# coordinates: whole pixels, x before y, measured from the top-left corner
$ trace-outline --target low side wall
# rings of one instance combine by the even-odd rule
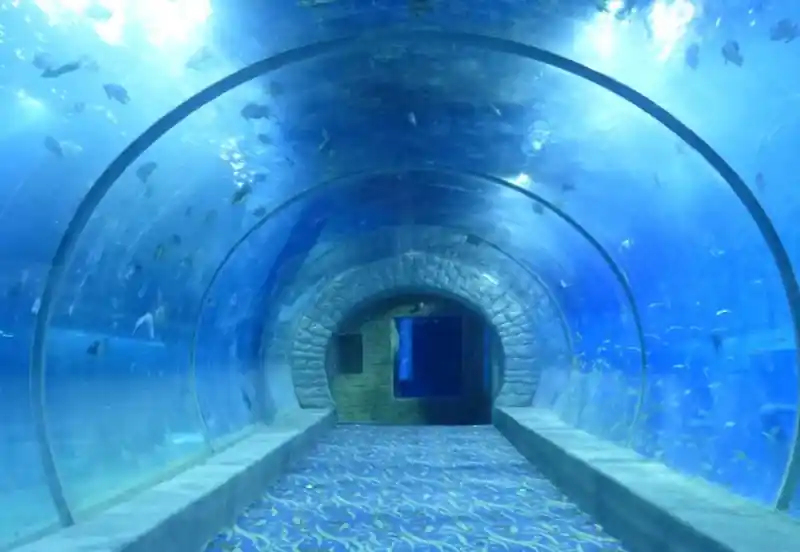
[[[623,541],[632,552],[797,552],[800,548],[800,521],[737,496],[704,480],[682,475],[629,449],[621,448],[563,423],[550,411],[532,408],[496,408],[494,415],[495,425],[517,449],[525,457],[613,535]]]
[[[101,513],[96,517],[14,550],[20,552],[197,552],[221,530],[233,524],[237,516],[260,497],[269,484],[282,474],[288,462],[300,455],[324,432],[333,426],[335,419],[331,410],[298,410],[276,419],[274,424],[263,427],[247,438],[181,474]]]

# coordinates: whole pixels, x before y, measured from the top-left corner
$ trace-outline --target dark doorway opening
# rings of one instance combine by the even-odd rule
[[[337,355],[336,363],[340,373],[345,374],[363,374],[363,338],[361,334],[355,333],[346,333],[335,336],[336,341],[335,348]]]
[[[485,337],[490,333],[480,316],[471,316],[411,316],[394,318],[398,339],[393,378],[394,396],[399,399],[412,399],[420,401],[426,423],[448,425],[476,425],[491,423],[491,395],[490,358],[487,350]]]

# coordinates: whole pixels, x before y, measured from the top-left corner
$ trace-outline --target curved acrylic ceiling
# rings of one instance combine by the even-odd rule
[[[193,298],[175,292],[177,276],[201,283],[252,215],[332,174],[409,162],[443,164],[499,175],[535,189],[576,217],[611,250],[616,249],[643,304],[654,347],[719,337],[744,342],[754,330],[765,339],[791,339],[796,333],[782,299],[778,277],[754,227],[729,190],[668,133],[613,96],[568,75],[457,41],[458,35],[416,34],[437,44],[375,38],[352,44],[349,50],[285,67],[265,80],[245,85],[191,116],[133,167],[96,213],[80,208],[78,227],[89,223],[69,274],[67,296],[83,296],[84,323],[105,298],[91,295],[91,282],[127,281],[126,277],[144,272],[157,283],[117,305],[124,323],[168,301],[179,319],[193,310]],[[218,47],[201,48],[210,11],[202,3],[170,2],[151,12],[140,4],[116,8],[107,22],[92,20],[82,4],[40,0],[5,10],[6,42],[19,45],[4,61],[18,80],[5,90],[10,108],[5,138],[21,151],[40,151],[30,172],[23,163],[9,170],[0,215],[9,225],[0,242],[12,269],[33,288],[41,286],[54,245],[92,178],[125,144],[176,102],[241,65]],[[474,28],[524,42],[537,42],[631,84],[680,115],[748,175],[793,251],[797,250],[792,195],[782,184],[797,161],[787,147],[796,135],[796,121],[784,115],[797,99],[780,66],[798,61],[785,44],[792,24],[781,26],[782,15],[699,9],[689,2],[653,3],[639,11],[609,4],[603,12],[577,3],[560,5],[556,14],[509,1],[488,5],[449,3],[415,15],[422,23],[460,30]],[[252,48],[238,44],[252,59],[306,41],[311,27],[319,40],[385,27],[409,17],[405,7],[374,5],[361,9],[334,3],[326,6],[259,9],[270,28]],[[798,295],[787,257],[778,249],[784,286],[793,302]],[[37,328],[41,339],[53,292],[46,286]],[[242,34],[229,5],[216,22]],[[68,233],[67,246],[57,255],[56,276],[78,236]],[[15,236],[35,231],[40,238],[31,248],[21,248]],[[765,221],[739,180],[738,195]],[[60,201],[50,201],[50,191],[37,182],[56,182]],[[235,199],[250,187],[254,192],[243,202]],[[32,215],[11,220],[11,213],[24,210]],[[80,313],[64,305],[66,318]],[[162,119],[161,130],[178,119]],[[96,187],[88,203],[100,200]]]
[[[581,278],[556,270],[560,258],[575,256],[584,259],[583,268],[593,273],[592,288],[602,288],[607,311],[612,301],[623,301],[613,306],[619,317],[604,333],[615,332],[617,349],[633,349],[640,353],[628,367],[614,357],[618,351],[581,350],[587,363],[599,354],[616,367],[639,375],[644,368],[645,352],[641,337],[632,327],[619,324],[623,317],[638,322],[636,305],[625,300],[633,296],[618,266],[604,249],[572,219],[563,220],[547,206],[526,224],[537,204],[509,183],[488,176],[427,168],[360,173],[322,183],[282,204],[246,231],[217,268],[200,300],[204,307],[198,316],[196,333],[192,340],[191,368],[198,371],[198,395],[209,398],[212,394],[204,373],[210,357],[202,345],[212,340],[233,341],[242,329],[247,327],[249,354],[258,356],[258,351],[270,338],[263,331],[277,315],[277,305],[293,304],[298,288],[313,290],[318,283],[314,276],[330,276],[361,264],[424,246],[419,233],[434,239],[430,247],[448,249],[447,244],[455,239],[472,244],[488,243],[527,271],[541,269],[549,288],[558,290],[556,305],[569,297],[571,305],[581,300]],[[238,400],[241,374],[231,372],[229,390],[231,405]],[[486,197],[498,187],[511,193],[495,195],[493,204],[487,204]],[[556,235],[556,252],[541,247],[555,243],[542,237]],[[491,225],[475,214],[493,212]],[[556,331],[562,315],[553,317]],[[216,378],[213,393],[221,392]],[[634,385],[634,398],[643,396]],[[264,404],[258,395],[255,404]],[[645,378],[638,378],[643,389]]]

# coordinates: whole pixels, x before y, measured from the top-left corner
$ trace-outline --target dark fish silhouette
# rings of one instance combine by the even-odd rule
[[[234,205],[241,203],[251,194],[253,190],[251,185],[245,183],[234,192],[231,198],[231,204]]]
[[[726,42],[721,51],[726,64],[730,62],[738,67],[742,66],[744,60],[738,42],[734,40],[730,40]]]
[[[686,50],[684,58],[687,66],[692,69],[696,69],[699,65],[699,61],[700,49],[699,44],[693,42]]]
[[[710,336],[711,343],[714,350],[716,354],[720,353],[724,343],[724,338],[719,334],[713,331]]]
[[[91,356],[99,356],[103,354],[105,350],[106,346],[105,340],[95,340],[86,348],[86,353]]]
[[[45,68],[40,77],[47,78],[57,78],[63,75],[68,74],[74,72],[78,70],[82,67],[82,63],[80,61],[77,61],[65,64],[64,64],[54,68],[51,67]]]
[[[147,182],[157,168],[158,166],[156,162],[150,162],[143,163],[137,170],[135,174],[139,180],[143,183],[147,183]]]
[[[249,411],[252,411],[252,402],[247,393],[243,390],[241,390],[241,396],[243,401],[245,405]]]
[[[58,157],[64,157],[64,152],[60,142],[56,139],[51,136],[46,136],[44,140],[44,144],[46,149],[50,152]]]
[[[787,43],[792,42],[800,36],[800,26],[796,23],[788,19],[782,19],[775,24],[770,30],[770,40],[775,41],[780,41]]]
[[[130,102],[130,97],[128,91],[122,86],[118,84],[112,83],[109,83],[102,85],[108,99],[112,99],[122,104],[126,104]]]
[[[270,117],[270,108],[266,105],[255,103],[247,103],[240,111],[240,115],[247,120],[253,120],[266,119]]]

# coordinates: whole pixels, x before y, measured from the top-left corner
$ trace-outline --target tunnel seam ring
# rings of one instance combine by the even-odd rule
[[[447,224],[414,226],[414,242],[409,249],[474,266],[476,270],[485,270],[487,263],[496,268],[496,264],[485,259],[484,254],[499,255],[503,263],[509,265],[509,270],[518,273],[509,288],[524,294],[526,289],[535,290],[541,295],[534,301],[548,309],[558,325],[562,340],[560,358],[575,358],[571,331],[562,311],[552,291],[537,273],[491,241],[478,237],[481,245],[477,262],[466,263],[464,253],[458,248],[474,248],[464,240],[470,232],[462,227]],[[294,286],[286,286],[276,295],[270,304],[291,305],[294,310],[300,301],[302,313],[326,287],[352,269],[361,267],[363,263],[353,264],[353,259],[341,255],[342,251],[360,250],[352,245],[354,241],[365,241],[373,244],[380,241],[382,233],[395,239],[398,227],[378,227],[368,234],[353,235],[346,240],[336,240],[336,247],[323,246],[323,252],[314,255],[310,252],[292,281],[302,281],[303,290],[312,290],[305,293],[292,293]],[[280,311],[268,314],[269,321],[263,331],[261,353],[261,375],[267,371],[276,372],[269,366],[279,366],[287,364],[288,351],[292,348],[294,340],[286,337],[295,334],[294,321],[303,318],[299,315],[285,321],[279,321]],[[388,254],[370,259],[369,263],[384,262],[397,255]],[[271,387],[265,376],[258,384],[266,390]],[[268,343],[265,338],[269,332],[277,338]],[[533,281],[533,287],[517,283]],[[285,369],[281,368],[282,377],[286,376]],[[475,253],[468,249],[470,258]],[[332,262],[331,257],[339,262]],[[288,373],[290,379],[296,380]]]
[[[468,281],[481,282],[484,271],[481,267],[454,257],[419,251],[409,251],[351,268],[326,281],[306,310],[297,319],[298,323],[289,337],[291,352],[291,370],[299,394],[303,388],[330,391],[330,383],[325,366],[325,359],[329,341],[351,310],[373,297],[383,295],[393,290],[415,290],[452,295],[478,312],[494,327],[502,343],[506,365],[500,393],[496,399],[498,406],[531,406],[540,375],[535,368],[534,317],[526,315],[523,300],[516,291],[493,285],[487,282],[479,290],[470,285],[458,285]],[[329,391],[323,403],[318,396],[299,397],[301,406],[314,408],[334,406]]]
[[[501,187],[517,193],[539,204],[565,222],[593,247],[611,271],[622,290],[629,307],[639,343],[641,370],[641,381],[636,405],[629,430],[629,440],[633,439],[643,407],[647,383],[647,355],[643,327],[640,314],[634,294],[624,273],[607,250],[581,225],[557,206],[534,193],[495,176],[459,169],[427,165],[423,167],[408,167],[366,171],[336,176],[304,190],[287,199],[255,223],[236,241],[215,270],[200,300],[200,306],[205,305],[212,286],[237,249],[256,231],[274,217],[295,205],[317,194],[356,185],[360,180],[380,177],[415,174],[431,177],[442,174],[459,177],[467,177]],[[190,349],[190,371],[194,370],[194,357],[198,335],[195,332]],[[198,330],[202,310],[199,315],[194,329]],[[190,377],[190,385],[196,384],[196,378]],[[261,382],[259,386],[263,387],[265,383]]]
[[[626,100],[655,119],[703,157],[727,183],[753,219],[763,237],[779,271],[792,318],[797,365],[800,365],[800,290],[789,255],[768,215],[739,175],[711,146],[671,114],[650,99],[618,81],[579,63],[546,50],[505,39],[463,32],[436,30],[396,30],[368,36],[340,38],[311,44],[280,53],[250,65],[208,86],[167,113],[136,138],[99,176],[79,205],[56,250],[45,283],[36,320],[31,348],[30,375],[31,408],[43,471],[55,507],[62,525],[72,525],[74,520],[66,500],[51,447],[44,404],[45,345],[53,301],[63,278],[63,274],[82,232],[95,209],[113,184],[152,144],[192,113],[228,91],[257,77],[298,62],[361,48],[372,48],[394,41],[415,42],[456,43],[542,62],[589,81]],[[787,510],[800,476],[800,408],[798,407],[793,442],[775,508]],[[800,376],[797,388],[800,396]]]

